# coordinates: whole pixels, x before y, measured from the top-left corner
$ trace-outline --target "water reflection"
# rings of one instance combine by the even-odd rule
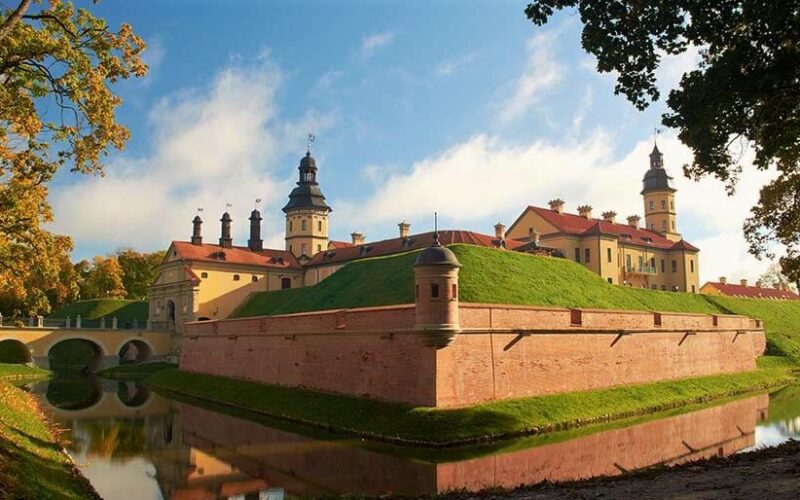
[[[726,455],[800,435],[800,386],[787,388],[770,396],[758,395],[686,413],[655,417],[617,428],[603,428],[524,439],[503,444],[498,448],[435,452],[371,446],[340,439],[311,437],[289,430],[270,427],[207,409],[170,401],[134,383],[87,380],[89,387],[78,391],[75,380],[34,387],[45,407],[67,430],[71,440],[70,453],[104,498],[160,498],[179,499],[245,497],[257,498],[340,493],[427,495],[457,489],[474,490],[615,474],[657,464],[674,464],[716,455]],[[93,401],[89,406],[71,404],[65,393],[79,395],[82,402]]]

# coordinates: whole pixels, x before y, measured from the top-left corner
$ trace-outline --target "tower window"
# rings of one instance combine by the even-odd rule
[[[306,231],[307,229],[307,222],[304,218],[302,221],[301,219],[301,229],[302,231]]]
[[[651,200],[649,203],[649,208],[650,210],[654,210],[655,206],[654,201]]]
[[[613,249],[609,248],[607,250],[607,260],[610,264],[612,261],[612,250]]]
[[[208,273],[206,272],[202,272],[201,274],[201,278],[206,278],[208,277]]]
[[[293,231],[293,223],[290,219],[289,224],[289,231]]]
[[[431,284],[431,298],[439,298],[439,285],[437,284]]]
[[[674,201],[670,201],[670,209],[673,210],[674,210]]]
[[[240,275],[236,274],[234,274],[233,277],[233,281],[239,281],[240,279]]]
[[[318,230],[320,233],[323,229],[322,230],[323,225],[322,221],[318,221]]]
[[[661,207],[662,209],[666,209],[666,200],[661,200]]]
[[[301,255],[306,255],[307,253],[307,245],[305,244],[301,244]]]
[[[451,291],[451,298],[453,299],[457,299],[458,297],[457,288],[457,284],[452,284]]]
[[[323,245],[319,244],[317,246],[317,252],[321,252],[322,250],[322,246]]]
[[[673,221],[675,220],[671,221],[671,226],[674,231],[675,227],[675,221]]]
[[[693,273],[694,273],[694,261],[690,259],[690,272]]]
[[[666,220],[662,220],[662,229],[665,230],[667,229],[667,222]]]
[[[665,273],[665,260],[663,259],[661,259],[660,264],[661,272],[664,273]]]
[[[419,297],[419,285],[415,285],[415,299],[418,299]]]

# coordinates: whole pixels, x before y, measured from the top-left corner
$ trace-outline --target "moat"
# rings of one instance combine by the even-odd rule
[[[800,384],[771,393],[727,400],[711,406],[689,408],[618,423],[465,449],[437,450],[414,450],[371,444],[277,422],[272,427],[224,413],[165,398],[136,383],[64,376],[29,387],[70,441],[68,451],[88,479],[105,499],[214,498],[276,498],[353,493],[370,495],[439,493],[454,490],[474,491],[495,487],[511,488],[523,484],[613,475],[657,464],[675,464],[712,456],[725,456],[800,438]]]

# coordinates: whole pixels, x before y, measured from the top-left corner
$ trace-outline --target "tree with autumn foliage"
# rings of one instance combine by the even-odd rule
[[[684,166],[684,174],[693,180],[712,175],[725,183],[729,194],[734,192],[742,167],[740,160],[746,147],[754,151],[754,167],[761,170],[774,168],[778,176],[761,188],[759,200],[744,224],[744,232],[754,256],[774,258],[775,243],[786,247],[786,254],[780,260],[783,275],[800,284],[800,11],[797,0],[748,0],[726,1],[692,0],[534,0],[526,7],[526,15],[535,25],[543,25],[560,9],[575,9],[583,25],[582,47],[596,57],[598,72],[616,72],[615,93],[622,94],[640,110],[660,98],[655,73],[664,57],[699,49],[700,67],[684,74],[678,86],[670,91],[666,101],[669,111],[662,116],[662,124],[676,130],[681,141],[693,151],[693,162]]]
[[[140,58],[146,45],[126,23],[114,30],[86,9],[76,9],[72,2],[33,0],[22,0],[9,7],[0,6],[0,155],[0,313],[21,315],[48,313],[49,297],[67,297],[73,290],[71,284],[64,289],[60,278],[73,245],[70,238],[49,233],[42,227],[54,218],[47,200],[47,185],[61,167],[87,174],[102,174],[102,160],[111,147],[121,151],[129,137],[129,131],[115,120],[115,111],[122,100],[112,92],[112,85],[122,79],[145,76],[147,68]]]
[[[102,257],[104,256],[95,256],[89,270],[84,280],[80,282],[80,295],[81,299],[99,298],[114,298],[123,299],[128,296],[123,283],[123,270],[116,256]]]

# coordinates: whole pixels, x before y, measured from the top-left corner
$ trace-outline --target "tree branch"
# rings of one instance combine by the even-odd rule
[[[19,22],[23,15],[27,10],[32,0],[22,0],[19,5],[11,14],[0,26],[0,42],[9,34],[15,25]]]

